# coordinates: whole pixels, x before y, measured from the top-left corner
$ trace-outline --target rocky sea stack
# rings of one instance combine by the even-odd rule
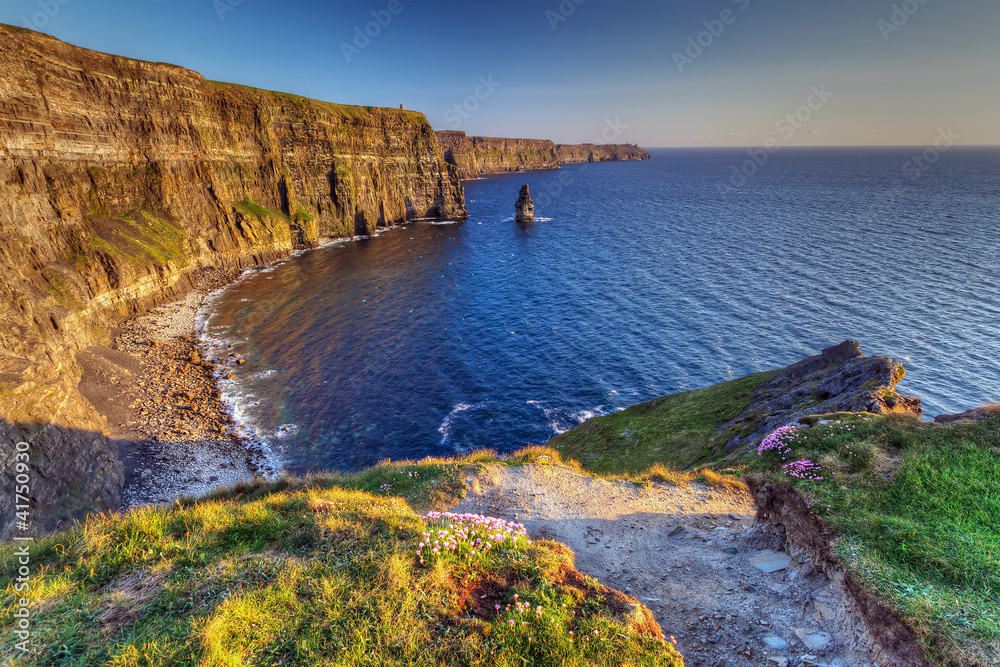
[[[518,223],[526,223],[534,221],[534,204],[530,196],[529,187],[526,183],[520,190],[518,199],[515,206],[516,215],[515,218]]]

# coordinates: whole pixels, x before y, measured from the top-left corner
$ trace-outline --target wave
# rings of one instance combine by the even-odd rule
[[[560,435],[590,419],[608,414],[604,406],[597,406],[593,408],[574,411],[564,408],[547,408],[539,401],[530,399],[527,403],[541,410],[548,421],[545,426],[553,431],[555,435]]]
[[[460,413],[470,410],[479,409],[485,407],[485,403],[468,404],[464,403],[457,403],[443,421],[438,430],[442,437],[440,441],[441,446],[445,445],[452,433],[452,428],[454,420]],[[463,451],[461,447],[456,447],[456,452]]]

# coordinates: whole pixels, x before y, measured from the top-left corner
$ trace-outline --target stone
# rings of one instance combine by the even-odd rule
[[[779,667],[788,667],[789,663],[788,658],[780,656],[773,656],[769,658],[769,662],[773,662]]]
[[[786,569],[791,564],[791,558],[787,553],[783,553],[771,551],[763,551],[750,562],[752,566],[767,574]]]
[[[668,537],[674,537],[683,533],[688,529],[682,525],[677,525],[668,533]]]
[[[789,644],[781,638],[776,636],[768,636],[763,639],[763,642],[770,648],[777,651],[783,651],[789,649]]]
[[[829,633],[820,631],[809,631],[803,628],[795,628],[795,634],[810,651],[823,651],[831,644],[832,637]]]
[[[515,221],[521,223],[534,222],[534,204],[530,196],[529,187],[526,183],[520,188],[519,197],[515,205]]]

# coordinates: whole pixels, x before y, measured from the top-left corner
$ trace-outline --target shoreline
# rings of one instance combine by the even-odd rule
[[[143,506],[170,504],[183,497],[197,497],[260,478],[274,478],[282,473],[273,454],[263,444],[244,434],[224,399],[220,379],[228,365],[244,363],[224,345],[212,345],[203,339],[198,316],[211,298],[240,280],[247,272],[282,263],[294,255],[343,243],[374,238],[406,224],[379,230],[374,235],[324,239],[316,248],[296,250],[290,256],[262,265],[240,269],[205,268],[195,277],[193,288],[181,298],[161,304],[122,322],[111,334],[110,344],[85,348],[75,356],[84,372],[78,388],[107,423],[108,436],[116,443],[125,474],[121,511]],[[452,224],[462,220],[438,222],[420,220],[430,224]]]
[[[147,505],[169,504],[184,496],[199,497],[216,490],[275,473],[261,448],[242,436],[224,403],[215,372],[221,367],[205,356],[197,328],[198,315],[210,295],[232,284],[244,274],[242,270],[205,269],[196,279],[194,287],[184,298],[158,306],[119,325],[108,346],[88,347],[76,356],[84,371],[79,387],[81,391],[107,421],[109,436],[116,442],[125,473],[121,510]]]

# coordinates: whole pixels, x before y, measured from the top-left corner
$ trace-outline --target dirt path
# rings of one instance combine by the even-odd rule
[[[532,538],[548,538],[564,543],[575,552],[577,569],[606,585],[634,596],[653,611],[666,634],[675,636],[688,665],[714,667],[835,665],[842,667],[870,665],[852,628],[857,624],[845,607],[841,590],[811,567],[783,551],[783,539],[768,529],[754,525],[755,509],[749,495],[692,484],[688,489],[664,484],[641,489],[630,483],[594,479],[557,466],[492,466],[468,480],[471,492],[451,511],[478,513],[514,519],[526,525]]]

